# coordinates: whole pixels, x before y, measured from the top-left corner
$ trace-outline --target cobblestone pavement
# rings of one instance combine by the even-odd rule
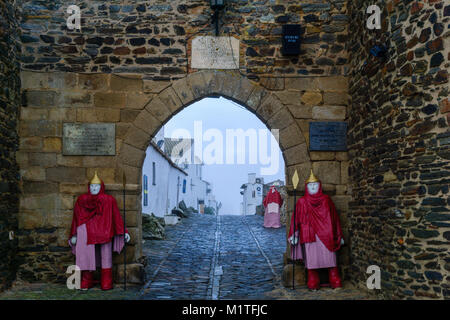
[[[294,290],[282,287],[280,279],[283,267],[283,253],[286,249],[285,228],[267,229],[263,227],[263,216],[216,216],[193,215],[176,225],[166,227],[166,240],[158,240],[146,241],[144,245],[144,253],[148,258],[147,274],[148,282],[141,292],[140,299],[287,299],[291,300],[302,299],[369,299],[364,293],[344,282],[344,288],[339,290],[324,288],[316,292],[311,292],[305,287]]]
[[[101,291],[98,287],[87,291],[68,290],[64,284],[17,284],[11,289],[0,294],[0,299],[150,299],[284,299],[290,300],[309,299],[369,299],[364,293],[344,282],[344,288],[339,290],[324,288],[312,293],[305,287],[292,289],[281,286],[281,277],[283,266],[283,253],[286,249],[285,228],[267,229],[263,227],[263,216],[212,216],[195,214],[184,219],[176,226],[166,226],[166,240],[145,240],[143,254],[147,256],[146,277],[146,284],[142,286],[127,286],[126,293],[118,284],[112,291]]]

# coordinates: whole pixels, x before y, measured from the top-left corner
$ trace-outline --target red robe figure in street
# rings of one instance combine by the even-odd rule
[[[75,204],[69,242],[73,253],[76,257],[76,265],[81,269],[81,290],[87,290],[93,286],[93,273],[97,267],[101,267],[101,290],[108,290],[113,288],[112,267],[112,255],[113,251],[120,253],[124,245],[124,223],[117,205],[115,198],[109,195],[105,194],[105,188],[104,183],[100,180],[96,171],[94,177],[90,182],[88,188],[88,192],[79,196]],[[127,230],[125,230],[125,241],[128,242],[130,237]]]
[[[283,199],[281,197],[280,193],[276,190],[275,186],[272,185],[263,201],[263,204],[265,208],[264,221],[264,227],[268,228],[272,227],[273,228],[281,228],[280,217],[280,209],[283,203]]]
[[[338,288],[342,287],[341,280],[338,271],[336,259],[336,252],[344,244],[343,240],[339,216],[330,197],[322,193],[322,187],[320,181],[316,178],[311,169],[311,174],[305,185],[305,195],[298,200],[296,206],[296,212],[292,216],[290,230],[288,237],[291,244],[291,255],[294,260],[304,260],[308,273],[307,287],[312,290],[318,290],[320,286],[319,276],[317,269],[324,268],[328,268],[329,277],[329,281],[332,288]],[[303,251],[305,255],[303,258]]]

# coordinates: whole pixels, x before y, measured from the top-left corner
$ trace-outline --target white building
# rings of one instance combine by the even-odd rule
[[[182,181],[186,180],[188,174],[169,159],[153,141],[146,151],[146,158],[143,167],[143,185],[142,208],[143,213],[149,214],[153,213],[155,216],[162,217],[171,213],[171,210],[176,207],[182,197],[183,189]]]
[[[164,138],[164,127],[156,135],[147,149],[142,173],[143,179],[142,212],[148,214],[153,213],[157,216],[161,217],[171,214],[172,209],[176,208],[182,200],[187,207],[192,207],[200,213],[204,213],[205,205],[216,207],[216,203],[212,191],[211,185],[202,179],[202,164],[198,158],[194,158],[193,153],[193,139],[174,139]]]
[[[263,192],[264,178],[257,178],[255,173],[248,173],[248,182],[242,185],[241,188],[242,189],[240,193],[243,195],[243,202],[241,202],[241,215],[252,215],[256,214],[257,206],[262,205],[263,199]]]

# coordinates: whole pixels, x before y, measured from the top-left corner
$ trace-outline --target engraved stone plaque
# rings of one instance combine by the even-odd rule
[[[63,155],[90,155],[94,156],[103,155],[107,156],[111,155],[115,155],[115,123],[90,123],[86,124],[64,123],[63,126]]]
[[[239,40],[233,37],[223,37],[202,36],[192,39],[192,60],[191,62],[192,68],[199,69],[239,69]]]
[[[347,122],[309,122],[310,146],[309,151],[347,151]]]

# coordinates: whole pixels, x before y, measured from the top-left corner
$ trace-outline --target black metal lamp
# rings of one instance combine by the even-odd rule
[[[220,35],[219,34],[219,24],[218,26],[219,18],[219,13],[225,6],[226,0],[210,0],[210,8],[214,10],[213,21],[211,22],[215,23],[216,29],[216,36]]]

